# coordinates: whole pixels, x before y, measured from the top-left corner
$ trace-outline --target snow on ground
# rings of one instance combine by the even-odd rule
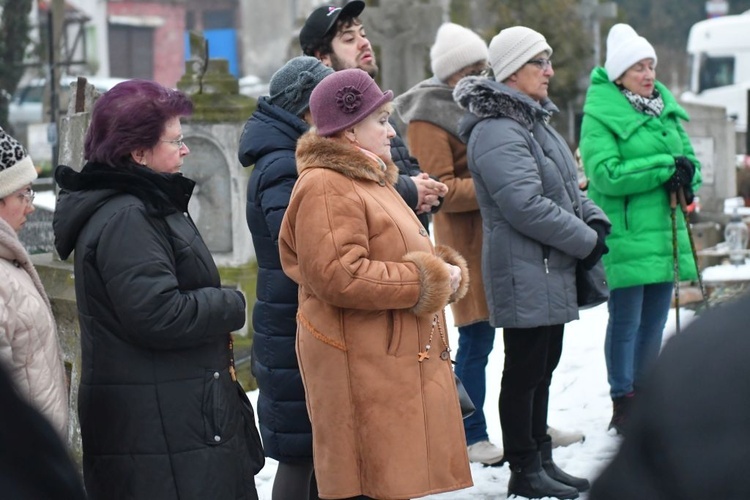
[[[567,324],[562,359],[553,377],[550,400],[549,425],[565,430],[582,430],[586,436],[585,442],[565,448],[557,448],[552,452],[556,462],[566,472],[593,480],[616,453],[620,440],[613,432],[608,432],[607,428],[611,415],[611,400],[609,396],[603,349],[607,317],[606,303],[595,308],[581,312],[581,319]],[[496,500],[505,498],[510,471],[506,465],[501,467],[485,467],[479,464],[471,464],[474,486],[463,490],[425,497],[434,500]],[[490,357],[487,373],[487,393],[485,411],[491,441],[502,446],[502,437],[497,406],[503,362],[502,330],[498,329],[494,349]],[[277,462],[267,458],[265,468],[255,477],[260,500],[270,500]],[[665,340],[674,333],[675,315],[671,309],[665,332]],[[680,309],[681,327],[685,327],[693,317],[692,310]],[[457,329],[453,326],[449,332],[452,347],[457,345]],[[248,393],[254,405],[258,395],[256,390]],[[445,310],[451,324],[450,309]],[[582,494],[580,498],[585,500],[588,495]]]

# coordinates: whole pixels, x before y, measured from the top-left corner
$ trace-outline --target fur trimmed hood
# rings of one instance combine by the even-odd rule
[[[467,141],[473,126],[480,121],[487,118],[509,118],[515,120],[531,131],[536,122],[548,120],[551,115],[560,111],[551,100],[546,99],[540,103],[523,93],[504,84],[485,77],[465,77],[458,83],[453,92],[454,99],[461,107],[469,112],[461,121],[459,128],[462,139]]]
[[[308,168],[325,168],[335,171],[355,180],[368,180],[379,183],[384,182],[394,186],[398,179],[398,169],[392,161],[385,163],[386,170],[382,170],[376,163],[355,147],[346,144],[334,138],[327,138],[319,136],[314,129],[304,134],[298,141],[296,155],[298,175]]]

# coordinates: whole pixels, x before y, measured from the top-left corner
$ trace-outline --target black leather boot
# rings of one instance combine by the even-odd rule
[[[552,453],[551,440],[541,444],[539,449],[542,467],[549,477],[563,484],[576,488],[580,492],[588,491],[591,485],[587,479],[573,476],[561,470],[554,462],[552,458]]]
[[[577,489],[569,486],[550,478],[542,467],[540,456],[537,452],[533,460],[530,464],[522,466],[514,465],[511,466],[511,474],[508,486],[508,498],[515,495],[531,499],[536,499],[548,497],[560,499],[578,499],[579,493]]]

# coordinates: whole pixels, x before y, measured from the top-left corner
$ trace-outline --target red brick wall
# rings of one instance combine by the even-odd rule
[[[185,72],[184,36],[185,28],[185,8],[183,3],[177,4],[167,4],[123,1],[123,2],[108,2],[108,15],[119,16],[154,16],[163,19],[164,23],[154,30],[153,65],[154,80],[163,85],[170,87],[175,87],[177,82]],[[114,48],[110,47],[111,53]]]

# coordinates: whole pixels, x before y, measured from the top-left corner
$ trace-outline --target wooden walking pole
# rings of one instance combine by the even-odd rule
[[[677,203],[677,192],[670,192],[670,208],[672,231],[673,261],[675,312],[676,334],[679,334],[681,329],[680,327],[679,294],[679,285],[680,281],[679,266],[678,240],[677,235],[676,211]]]

